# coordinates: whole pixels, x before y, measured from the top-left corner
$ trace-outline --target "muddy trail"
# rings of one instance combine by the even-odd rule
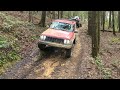
[[[30,46],[30,47],[26,49],[26,53],[27,53],[22,60],[18,62],[11,68],[7,70],[4,74],[0,76],[1,79],[62,79],[67,78],[65,79],[78,78],[88,78],[90,77],[88,73],[90,73],[87,71],[90,71],[91,67],[88,61],[88,58],[91,59],[90,54],[91,53],[89,49],[90,49],[90,47],[88,43],[90,42],[90,37],[86,34],[87,26],[88,25],[83,25],[83,27],[79,28],[78,31],[79,31],[77,34],[77,41],[74,47],[73,48],[72,53],[72,57],[70,58],[64,58],[64,51],[60,50],[56,50],[55,48],[48,47],[44,52],[44,53],[39,52],[39,50],[37,46],[37,41],[31,45]],[[86,48],[88,52],[86,54]],[[94,73],[93,71],[92,69],[92,73]]]

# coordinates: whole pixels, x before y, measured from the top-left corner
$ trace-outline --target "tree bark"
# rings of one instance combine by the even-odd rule
[[[41,27],[45,27],[46,15],[46,11],[42,11],[42,14],[40,23],[39,23]]]
[[[92,33],[92,11],[88,11],[88,35],[90,35],[91,37]]]
[[[52,11],[52,19],[55,19],[55,11]]]
[[[108,29],[111,28],[111,11],[109,11],[109,25]]]
[[[92,11],[92,22],[93,20],[92,25],[92,30],[93,28],[92,37],[92,57],[95,58],[98,56],[99,48],[99,42],[100,40],[99,41],[100,37],[99,39],[100,31],[99,33],[100,25],[99,27],[100,22],[99,24],[99,17],[100,19],[99,15],[99,11]]]
[[[63,11],[61,11],[61,18],[63,18]]]
[[[32,11],[29,11],[29,22],[33,22],[32,13]]]
[[[103,33],[105,29],[105,11],[103,11]]]
[[[60,17],[60,11],[58,11],[58,20]]]
[[[103,25],[103,11],[101,11],[101,28]]]
[[[120,11],[118,11],[118,22],[119,26],[118,24],[119,28],[119,33],[120,31]]]
[[[113,26],[113,35],[117,36],[116,35],[115,30],[115,26],[114,22],[115,24],[114,19],[114,11],[112,11],[112,20],[113,24],[112,22]]]
[[[71,11],[68,11],[68,18],[72,17],[71,16]]]

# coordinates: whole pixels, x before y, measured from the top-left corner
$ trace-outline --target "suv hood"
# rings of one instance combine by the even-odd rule
[[[41,34],[43,35],[53,37],[65,39],[71,39],[71,37],[72,37],[74,33],[73,32],[69,32],[60,30],[52,29],[48,28],[50,29],[48,29]]]

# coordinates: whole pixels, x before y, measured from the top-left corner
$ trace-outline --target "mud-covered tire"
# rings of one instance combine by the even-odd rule
[[[66,53],[65,57],[68,58],[70,58],[71,57],[71,53],[72,49],[66,49]]]
[[[44,50],[46,45],[38,43],[38,47],[40,50]]]
[[[76,39],[74,39],[73,43],[75,46],[76,42]]]
[[[80,27],[79,23],[76,23],[76,27],[79,28]]]
[[[79,27],[82,27],[82,24],[79,24]]]

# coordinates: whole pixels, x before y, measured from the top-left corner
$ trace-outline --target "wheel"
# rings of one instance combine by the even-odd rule
[[[76,39],[74,39],[73,44],[76,44]]]
[[[40,50],[44,50],[46,45],[38,43],[38,47]]]
[[[80,27],[82,27],[82,24],[80,24]]]
[[[72,53],[71,54],[71,49],[66,49],[66,53],[65,57],[68,58],[70,58]]]

